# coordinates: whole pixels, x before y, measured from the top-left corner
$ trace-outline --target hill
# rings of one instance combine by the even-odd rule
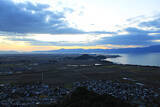
[[[82,60],[95,59],[99,60],[104,59],[106,59],[106,56],[101,55],[95,56],[90,55],[86,54],[82,54],[84,55],[79,56],[74,59],[78,60]]]

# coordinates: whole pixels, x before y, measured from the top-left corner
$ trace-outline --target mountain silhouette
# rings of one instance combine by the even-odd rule
[[[160,52],[160,45],[154,45],[152,46],[144,47],[132,48],[128,48],[112,49],[61,49],[57,50],[41,51],[33,51],[33,53],[149,53]]]

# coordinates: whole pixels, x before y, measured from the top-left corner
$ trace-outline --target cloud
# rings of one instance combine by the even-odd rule
[[[124,28],[115,34],[114,35],[114,36],[109,37],[105,37],[101,38],[101,40],[95,42],[95,44],[104,44],[121,45],[145,45],[143,46],[155,45],[160,44],[159,39],[160,41],[160,14],[158,14],[158,15],[150,17],[142,16],[140,16],[133,18],[127,20],[131,25],[126,25],[128,26]],[[132,22],[135,26],[133,27],[129,27],[133,25],[132,24]],[[127,34],[119,34],[124,32]]]
[[[60,34],[78,34],[85,33],[82,31],[74,28],[68,27],[66,20],[65,22],[65,17],[63,12],[56,12],[47,10],[47,9],[49,6],[50,5],[42,4],[36,4],[36,5],[29,2],[19,3],[15,3],[10,0],[1,0],[0,13],[0,31],[8,32],[25,33],[41,33]],[[69,10],[71,13],[71,9],[64,9],[64,12]]]
[[[144,27],[151,27],[160,28],[160,17],[158,17],[158,18],[150,20],[150,21],[141,22],[139,25],[139,26]]]
[[[72,34],[73,35],[60,35],[44,34],[31,34],[33,35],[23,36],[11,36],[5,37],[5,40],[14,41],[21,41],[30,43],[32,45],[42,45],[46,46],[51,45],[61,46],[68,45],[66,46],[78,45],[82,46],[91,45],[91,43],[94,47],[93,41],[99,40],[100,38],[105,36],[106,35],[101,35],[93,34],[95,35],[85,34],[81,35],[80,33],[79,35],[77,34],[76,36]]]
[[[104,45],[109,44],[122,46],[126,45],[126,46],[130,45],[134,46],[136,45],[140,46],[144,45],[145,46],[152,45],[160,43],[155,41],[160,39],[160,36],[155,35],[153,36],[149,34],[156,33],[159,31],[145,30],[139,29],[137,28],[129,27],[125,29],[124,30],[129,33],[121,35],[117,33],[113,33],[113,36],[101,36],[100,38],[100,35],[80,35],[74,36],[76,35],[60,35],[62,36],[54,35],[46,35],[48,38],[45,39],[45,35],[39,36],[41,35],[34,36],[35,38],[31,37],[33,38],[19,37],[21,36],[13,37],[12,36],[5,39],[15,41],[22,41],[30,43],[31,45],[42,46],[87,46]],[[104,32],[97,32],[100,33],[106,33]],[[79,37],[80,36],[82,37]]]
[[[159,32],[160,34],[160,17],[152,18],[152,20],[148,20],[146,16],[140,16],[126,20],[131,24],[138,25],[133,27],[129,25],[128,25],[117,31],[113,32],[108,32],[107,29],[103,31],[83,31],[79,29],[71,27],[70,26],[66,19],[66,12],[67,12],[71,13],[75,11],[71,8],[66,7],[61,10],[63,11],[54,11],[49,10],[50,6],[50,5],[38,3],[34,4],[30,2],[26,2],[16,3],[10,0],[1,0],[0,3],[1,3],[0,10],[0,36],[4,36],[8,37],[6,39],[10,41],[20,41],[29,43],[30,45],[53,46],[89,46],[104,45],[108,44],[115,45],[134,45],[151,45],[158,44],[160,39]],[[54,37],[56,37],[56,35],[61,36],[62,40],[54,41],[56,40],[50,41],[45,41],[37,39],[29,38],[25,38],[29,36],[35,36],[32,34],[44,34],[45,37],[48,34]],[[72,38],[75,38],[68,35],[72,35],[77,36],[76,40]],[[125,34],[121,34],[122,31],[128,32]],[[64,36],[62,35],[67,35],[67,39],[62,37]],[[146,29],[147,27],[150,28],[158,28],[156,29]],[[86,38],[82,39],[81,38],[82,36],[86,36]],[[90,35],[87,39],[86,35]],[[111,35],[113,36],[107,36],[107,34]],[[146,20],[142,20],[143,18],[145,19],[146,18]],[[150,34],[155,34],[154,36]],[[76,41],[78,37],[78,39],[80,40]],[[19,36],[19,38],[17,37],[15,36]]]
[[[37,40],[26,38],[21,37],[23,38],[10,37],[6,37],[8,38],[5,38],[5,40],[16,41],[31,42],[37,42]]]
[[[85,33],[92,34],[116,34],[116,32],[112,32],[102,31],[89,31],[91,32],[87,32]]]
[[[129,34],[134,35],[138,35],[136,34],[141,35],[145,35],[151,32],[152,31],[148,31],[136,28],[137,27],[130,27],[123,29],[129,33]]]
[[[160,36],[150,36],[150,33],[157,33],[160,31],[154,31],[150,30],[152,31],[147,30],[146,32],[146,30],[142,30],[137,28],[129,28],[131,27],[127,28],[124,30],[128,32],[128,34],[122,35],[115,35],[111,37],[105,37],[98,41],[96,41],[96,44],[107,44],[122,45],[152,45],[156,44],[156,43],[152,41],[159,39],[160,39]]]

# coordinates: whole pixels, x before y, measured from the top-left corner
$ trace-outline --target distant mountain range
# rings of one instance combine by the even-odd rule
[[[33,53],[149,53],[160,52],[160,45],[154,45],[152,46],[146,47],[132,48],[128,48],[112,49],[61,49],[57,50],[41,51],[33,51]]]
[[[43,51],[39,51],[25,52],[9,51],[0,51],[0,54],[33,54],[31,53],[36,54],[53,54],[51,53],[55,54],[58,53],[56,54],[61,53],[70,53],[68,54],[75,53],[83,53],[81,54],[86,53],[153,53],[160,52],[160,45],[154,45],[152,46],[146,47],[132,48],[128,48],[112,49],[63,49],[55,50]]]

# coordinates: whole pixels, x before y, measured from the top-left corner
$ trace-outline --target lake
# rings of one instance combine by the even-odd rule
[[[121,56],[122,57],[113,58],[109,58],[105,60],[109,61],[120,64],[128,64],[139,65],[143,65],[156,66],[160,66],[160,53],[145,53],[141,54],[117,54]]]

